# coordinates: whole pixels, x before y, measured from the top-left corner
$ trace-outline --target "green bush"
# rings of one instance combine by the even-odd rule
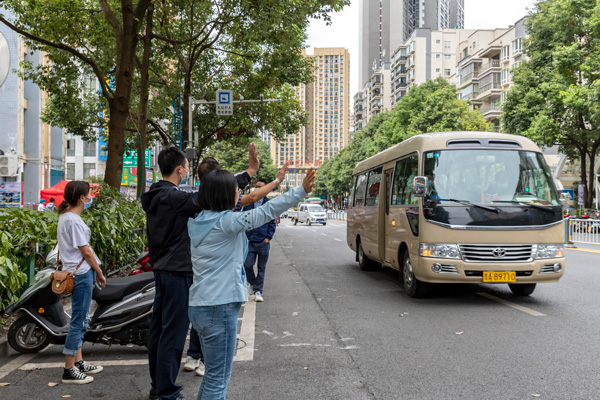
[[[10,208],[3,210],[0,218],[0,310],[17,298],[26,279],[27,258],[32,252],[36,257],[36,268],[43,267],[45,254],[56,245],[58,219],[59,215],[55,212],[41,212],[23,208]],[[96,189],[97,193],[93,206],[80,215],[91,230],[91,246],[103,263],[102,267],[108,272],[125,266],[133,262],[138,254],[147,246],[144,227],[145,215],[139,202],[129,200],[122,194],[106,185],[102,185]],[[41,253],[35,253],[37,245]]]

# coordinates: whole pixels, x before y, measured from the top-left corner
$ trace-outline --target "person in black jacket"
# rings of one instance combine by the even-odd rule
[[[189,237],[187,227],[187,220],[203,210],[197,204],[197,193],[177,189],[180,185],[186,183],[189,175],[189,163],[181,150],[175,147],[162,149],[157,160],[164,179],[153,184],[148,192],[144,193],[141,198],[142,206],[147,216],[147,227],[149,262],[152,266],[155,278],[156,290],[148,343],[149,366],[152,386],[149,399],[184,399],[180,394],[181,386],[175,383],[178,373],[189,325],[188,312],[188,302],[189,288],[192,283],[192,267]],[[260,166],[255,144],[251,143],[249,153],[249,167],[245,172],[235,175],[240,188],[245,188]],[[266,187],[264,193],[254,193],[242,197],[241,206],[250,204],[274,188],[282,179],[278,179]]]

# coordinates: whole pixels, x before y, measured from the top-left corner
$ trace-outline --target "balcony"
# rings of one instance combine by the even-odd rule
[[[475,92],[472,92],[461,97],[463,98],[460,99],[465,100],[472,100],[479,96],[479,92],[477,91],[473,91]]]
[[[501,113],[502,108],[500,103],[501,102],[498,101],[484,105],[479,108],[479,110],[486,118],[488,117],[499,116]]]
[[[483,72],[493,68],[500,68],[500,60],[496,59],[492,59],[490,62],[484,63],[481,66],[480,70],[483,74]]]
[[[500,93],[501,89],[501,84],[499,80],[495,80],[484,84],[480,84],[479,89],[479,94],[477,97],[478,100],[481,100],[489,96],[494,94],[498,95]]]

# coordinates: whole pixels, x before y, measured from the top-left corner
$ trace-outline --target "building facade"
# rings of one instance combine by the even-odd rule
[[[360,32],[359,53],[359,82],[362,87],[383,64],[391,61],[394,50],[400,45],[406,42],[414,31],[419,28],[428,28],[433,30],[452,29],[464,29],[464,0],[361,0],[360,5],[359,28]]]
[[[348,50],[343,48],[314,48],[314,54],[305,56],[313,59],[315,66],[315,72],[314,81],[306,85],[302,84],[296,87],[297,98],[308,113],[309,124],[301,128],[299,132],[288,136],[284,142],[278,143],[271,138],[271,156],[279,168],[286,164],[291,168],[287,178],[290,186],[296,185],[303,178],[306,169],[311,167],[318,168],[322,163],[336,155],[349,142],[350,120],[349,86],[350,72],[350,56]]]
[[[65,147],[63,129],[44,123],[40,118],[48,99],[48,95],[32,82],[21,78],[14,71],[19,69],[19,63],[25,61],[30,62],[35,66],[48,62],[42,52],[29,52],[22,37],[0,23],[0,61],[4,67],[0,66],[0,70],[4,71],[0,77],[0,156],[14,161],[16,168],[0,177],[0,183],[4,183],[4,187],[19,188],[21,193],[1,194],[0,206],[8,204],[2,200],[8,197],[20,199],[12,205],[24,203],[37,203],[40,198],[40,191],[54,185],[64,178],[64,165]]]

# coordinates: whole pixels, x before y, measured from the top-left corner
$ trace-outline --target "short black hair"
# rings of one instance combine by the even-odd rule
[[[200,163],[198,167],[198,178],[200,181],[209,173],[213,171],[220,170],[221,168],[220,164],[213,158],[204,158]]]
[[[160,170],[161,174],[168,176],[172,174],[178,166],[185,167],[186,157],[183,151],[176,147],[168,147],[161,150],[158,156],[158,163]]]
[[[261,182],[265,184],[265,185],[269,183],[265,180],[266,179],[261,178],[259,179],[254,183],[256,183]]]
[[[215,170],[210,172],[202,179],[202,183],[199,188],[198,195],[198,204],[202,209],[220,212],[220,211],[233,210],[236,204],[235,192],[238,186],[235,176],[230,172],[226,170]]]

